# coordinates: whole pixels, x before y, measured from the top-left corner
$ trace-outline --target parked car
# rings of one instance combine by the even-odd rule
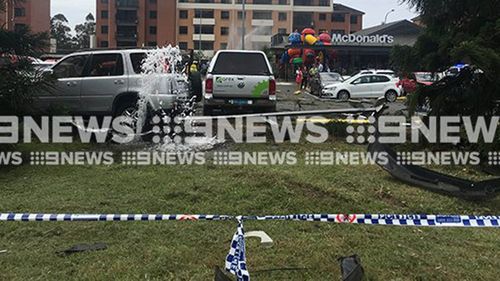
[[[328,86],[323,90],[323,95],[338,99],[342,101],[346,101],[352,98],[375,98],[384,97],[389,102],[394,102],[401,93],[396,81],[390,75],[358,75],[347,80],[341,83]]]
[[[228,111],[237,112],[271,112],[276,110],[276,83],[271,66],[265,54],[259,51],[236,51],[224,50],[216,53],[209,66],[204,88],[204,103],[203,107],[205,115],[212,115],[217,112],[223,113]]]
[[[340,74],[333,72],[322,72],[318,74],[318,79],[315,79],[311,81],[311,85],[310,86],[311,90],[311,94],[320,96],[322,92],[322,91],[326,86],[334,84],[340,83],[344,80]]]
[[[437,73],[434,74],[430,72],[415,72],[414,75],[417,83],[424,85],[429,86],[436,82],[436,81],[440,80],[440,76],[442,76]]]
[[[65,57],[46,71],[57,78],[55,93],[42,93],[34,99],[35,108],[44,111],[52,107],[62,108],[72,114],[91,115],[111,115],[115,116],[135,114],[138,95],[142,88],[141,64],[148,50],[138,49],[129,49],[127,50],[110,50],[82,52],[71,54]],[[201,95],[201,86],[199,87],[200,93],[193,93],[190,81],[180,74],[162,75],[159,78],[158,92],[150,96],[148,103],[151,110],[167,110],[173,108],[176,101],[188,98],[193,95]],[[180,88],[173,91],[171,86],[175,81]]]

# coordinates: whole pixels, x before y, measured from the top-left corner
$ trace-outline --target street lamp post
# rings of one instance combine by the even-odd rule
[[[385,18],[383,24],[386,24],[387,23],[387,19],[389,15],[390,14],[396,11],[394,10],[396,9],[391,9],[390,12],[389,10],[385,16]]]
[[[199,30],[199,51],[201,54],[202,48],[202,28],[203,14],[203,10],[200,9],[199,11],[200,15]]]
[[[246,5],[246,0],[242,0],[242,50],[245,50],[245,35],[246,15],[246,10],[245,3]]]

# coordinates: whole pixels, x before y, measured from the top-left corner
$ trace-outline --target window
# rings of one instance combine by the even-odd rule
[[[286,21],[287,19],[287,13],[281,12],[280,12],[278,16],[280,22],[281,21]]]
[[[271,73],[267,64],[265,56],[261,54],[256,53],[223,52],[225,53],[220,53],[216,61],[213,69],[212,74],[231,75],[268,75]]]
[[[358,17],[355,15],[351,15],[350,18],[350,23],[353,24],[357,24],[358,22]]]
[[[105,48],[109,47],[109,42],[107,41],[101,41],[100,43],[100,47]]]
[[[149,43],[148,41],[148,46],[155,47],[157,46],[157,42],[155,41],[150,41]]]
[[[322,21],[326,21],[326,14],[324,13],[320,13],[319,16],[319,20]]]
[[[345,14],[335,13],[333,15],[332,13],[331,20],[333,22],[344,22],[345,20]]]
[[[16,23],[14,26],[14,31],[16,32],[20,32],[25,30],[29,27],[25,24],[19,23]]]
[[[24,17],[26,16],[26,12],[25,8],[14,8],[14,16],[17,17]]]
[[[157,11],[150,11],[149,16],[150,19],[157,19]]]
[[[109,1],[107,0],[101,0],[101,4],[108,4]]]
[[[102,10],[101,13],[101,18],[104,19],[108,19],[109,14],[108,10]]]
[[[188,11],[186,10],[180,10],[179,13],[179,18],[183,19],[187,19],[188,17]]]
[[[214,18],[214,10],[195,10],[195,18]]]
[[[155,26],[150,26],[149,29],[149,33],[153,35],[157,34],[157,27]]]
[[[268,20],[272,19],[272,11],[258,11],[254,10],[253,13],[253,19],[262,20]]]
[[[136,74],[140,74],[141,72],[143,60],[146,58],[146,53],[133,53],[129,55],[132,63],[133,69]]]
[[[157,0],[149,0],[149,3],[152,5],[156,5],[157,4]]]
[[[179,26],[179,34],[188,34],[188,27],[186,26]]]
[[[53,69],[53,72],[56,78],[67,78],[82,77],[83,71],[87,62],[89,55],[76,55],[78,56],[73,56],[66,59],[57,64]]]
[[[391,80],[388,77],[384,76],[371,76],[371,82],[374,83],[383,83],[388,82]]]
[[[178,47],[179,45],[179,48],[183,50],[187,50],[188,48],[188,43],[186,42],[179,42]]]
[[[201,50],[214,50],[214,42],[212,41],[201,41]],[[196,45],[199,46],[199,42],[197,42]]]
[[[108,34],[109,28],[107,25],[103,25],[102,27],[101,25],[101,34]]]
[[[220,46],[220,50],[226,50],[228,45],[228,43],[221,43]]]
[[[243,17],[243,13],[240,11],[238,11],[237,16],[237,17],[240,21]],[[246,19],[248,16],[248,12],[246,12],[245,15]]]
[[[229,34],[229,28],[227,27],[221,27],[220,31],[220,35],[221,35],[225,36]]]
[[[123,63],[123,59],[121,54],[97,54],[92,56],[92,60],[91,64],[87,77],[97,77],[116,76],[120,76],[124,74]]]
[[[230,19],[230,15],[229,11],[221,11],[221,19]]]
[[[352,82],[351,84],[365,84],[370,83],[370,76],[364,76],[362,77],[361,77]]]
[[[214,26],[212,25],[194,25],[194,33],[197,34],[214,34]]]
[[[330,32],[333,34],[338,34],[345,35],[345,30],[339,29],[335,29]]]
[[[279,34],[287,34],[287,29],[285,28],[279,28],[278,31]]]

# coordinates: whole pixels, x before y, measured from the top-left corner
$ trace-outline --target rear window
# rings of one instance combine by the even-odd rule
[[[218,55],[217,60],[211,73],[219,75],[272,75],[268,67],[266,59],[262,54],[258,53],[243,53],[223,52]]]

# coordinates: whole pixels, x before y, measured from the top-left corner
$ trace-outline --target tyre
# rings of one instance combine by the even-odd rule
[[[386,101],[392,103],[396,101],[397,99],[397,92],[393,90],[388,91],[385,95],[385,97]]]
[[[340,101],[345,102],[349,100],[350,98],[350,93],[344,90],[342,91],[340,91],[337,95],[337,97]]]

